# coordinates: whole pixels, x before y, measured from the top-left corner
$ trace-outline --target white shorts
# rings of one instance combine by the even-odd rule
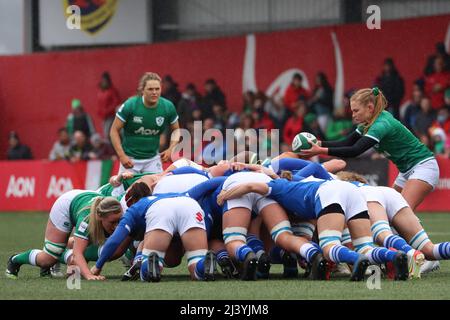
[[[401,194],[392,188],[380,186],[363,186],[359,188],[367,202],[376,202],[380,204],[386,211],[389,221],[391,221],[398,212],[402,209],[409,206],[408,204]]]
[[[187,197],[177,197],[173,198],[168,198],[157,201],[152,205],[151,205],[146,214],[146,233],[158,229],[163,230],[171,234],[172,236],[177,233],[181,236],[190,229],[195,228],[200,228],[206,231],[205,222],[205,215],[199,204],[191,198]]]
[[[276,204],[277,202],[273,200],[259,194],[255,193],[249,193],[240,198],[228,200],[224,205],[223,210],[224,213],[229,210],[235,208],[246,208],[251,211],[253,211],[257,214],[267,206],[271,204]],[[252,182],[259,183],[269,183],[272,179],[266,175],[261,173],[251,172],[239,172],[228,177],[225,181],[223,185],[222,190],[228,190],[239,185]]]
[[[162,178],[154,187],[153,194],[176,193],[181,193],[185,192],[199,184],[208,180],[207,177],[197,173],[189,173],[187,174],[169,175]]]
[[[339,204],[345,212],[345,220],[347,221],[356,215],[360,213],[368,210],[366,202],[358,187],[348,182],[332,180],[322,184],[317,191],[316,195],[317,199],[316,202],[319,202],[320,207],[316,207],[316,215],[323,209],[332,204]]]
[[[52,206],[49,216],[50,221],[54,224],[57,229],[65,233],[71,233],[73,226],[70,219],[70,206],[73,199],[78,195],[87,191],[85,190],[79,190],[75,189],[67,192],[63,194],[56,200]]]
[[[400,186],[398,187],[404,188],[405,184],[406,184],[407,180],[414,179],[421,180],[431,185],[434,189],[437,185],[439,181],[439,175],[440,175],[438,163],[437,163],[436,159],[432,158],[416,165],[405,173],[399,173],[395,181],[395,185]]]
[[[191,167],[199,170],[203,170],[204,168],[204,167],[194,162],[184,158],[182,158],[172,163],[172,165],[176,167],[176,168],[187,167]]]
[[[138,160],[131,157],[129,157],[134,163],[133,167],[129,169],[126,169],[121,163],[120,165],[118,174],[120,174],[125,171],[127,171],[135,173],[142,173],[146,172],[159,173],[163,172],[163,169],[161,159],[159,154],[149,159],[140,159]]]

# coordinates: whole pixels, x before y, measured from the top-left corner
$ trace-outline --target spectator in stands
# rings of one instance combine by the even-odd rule
[[[94,160],[117,160],[117,157],[114,150],[107,140],[102,138],[98,133],[91,135],[90,142],[92,146],[92,150],[89,153],[89,159]]]
[[[446,89],[450,87],[450,72],[444,70],[444,66],[445,66],[443,57],[437,56],[434,62],[434,72],[425,78],[425,93],[429,98],[430,96],[432,108],[436,110],[444,106],[444,93]]]
[[[15,131],[11,131],[9,134],[9,138],[8,143],[9,143],[9,147],[7,151],[7,159],[10,160],[26,160],[33,159],[32,153],[30,148],[26,145],[21,143],[18,135]]]
[[[450,134],[450,123],[449,110],[445,108],[443,108],[438,111],[436,118],[436,121],[434,121],[431,127],[434,128],[442,128],[445,134]]]
[[[117,109],[121,103],[121,99],[117,89],[113,86],[111,78],[109,73],[105,71],[102,75],[100,82],[98,86],[97,99],[97,112],[99,117],[103,122],[103,134],[105,138],[109,139],[109,133],[110,129],[115,117],[116,108]]]
[[[404,80],[400,75],[396,67],[392,58],[386,58],[384,61],[382,72],[375,80],[375,84],[374,85],[379,87],[384,94],[388,102],[387,112],[388,110],[395,118],[399,120],[400,118],[399,108],[405,92],[404,87]]]
[[[421,137],[428,136],[428,130],[435,119],[435,113],[432,108],[430,99],[427,97],[422,97],[420,104],[420,108],[421,108],[416,117],[416,119],[413,125],[413,130],[416,136]]]
[[[304,117],[307,111],[307,107],[305,102],[302,98],[296,102],[296,108],[294,114],[287,121],[284,127],[283,134],[283,142],[290,146],[295,136],[299,133],[303,131]]]
[[[181,94],[179,90],[178,89],[178,85],[173,79],[171,75],[167,75],[162,79],[161,90],[161,96],[169,100],[176,106],[178,105],[181,99]]]
[[[275,128],[275,127],[273,122],[269,116],[265,111],[264,106],[267,99],[264,93],[259,91],[256,95],[252,108],[252,115],[254,122],[254,126],[252,126],[256,129],[266,129],[270,131],[271,130]]]
[[[325,132],[326,140],[338,140],[345,137],[350,134],[353,128],[353,124],[351,115],[345,107],[343,107],[335,110],[334,114],[334,118],[329,121]]]
[[[82,131],[88,139],[95,132],[95,128],[92,119],[89,114],[85,112],[81,102],[79,99],[73,99],[71,104],[72,108],[72,112],[68,115],[66,125],[67,130],[70,136],[73,137],[76,131]]]
[[[319,124],[322,131],[325,132],[327,125],[328,121],[331,117],[333,113],[333,90],[327,79],[326,75],[322,72],[318,72],[315,79],[315,86],[312,95],[308,102],[310,105],[312,110],[316,113]]]
[[[60,160],[69,160],[70,158],[70,138],[66,128],[60,128],[57,133],[58,133],[58,139],[54,144],[49,154],[49,160],[53,161]]]
[[[73,143],[70,149],[70,161],[74,163],[79,161],[86,160],[90,160],[92,155],[92,154],[89,153],[92,151],[92,147],[83,131],[79,130],[76,130],[73,136]]]
[[[272,96],[268,98],[264,106],[264,108],[265,112],[269,115],[273,122],[274,122],[275,128],[282,130],[284,126],[287,119],[287,113],[283,103],[283,99],[278,93],[274,93]]]
[[[321,129],[317,120],[317,116],[313,113],[309,112],[311,113],[306,114],[304,118],[304,129],[302,129],[306,132],[313,133],[311,134],[315,135],[318,140],[324,140],[325,135]]]
[[[415,84],[412,91],[411,100],[407,106],[405,107],[406,109],[403,118],[402,123],[411,131],[413,131],[413,127],[416,120],[417,115],[421,109],[420,104],[423,97],[423,92],[420,87],[419,85]]]
[[[245,113],[251,113],[251,111],[253,107],[254,101],[256,97],[256,96],[255,92],[248,90],[243,95],[243,104],[242,111]]]
[[[213,104],[217,103],[223,106],[223,108],[227,111],[226,98],[224,94],[214,79],[207,79],[205,82],[205,94],[204,98],[202,111],[204,119],[213,117],[213,112],[212,110]]]
[[[245,131],[245,130],[254,128],[254,120],[252,116],[252,115],[243,113],[245,114],[241,114],[239,126],[239,128]]]
[[[446,153],[445,152],[445,147],[447,136],[442,128],[438,127],[431,127],[429,131],[429,134],[431,138],[432,151],[437,155]]]
[[[445,44],[441,42],[437,42],[439,43],[436,43],[436,50],[434,54],[429,56],[427,60],[427,63],[424,70],[424,74],[427,76],[432,74],[434,71],[434,64],[436,57],[442,57],[444,61],[444,68],[446,71],[450,71],[450,56],[446,51]]]
[[[223,106],[218,103],[214,103],[213,106],[213,118],[211,118],[213,121],[213,126],[214,128],[219,130],[223,133],[225,133],[226,126],[227,120],[226,114]]]
[[[303,79],[302,75],[299,73],[293,74],[293,76],[290,84],[286,90],[284,96],[283,101],[285,106],[291,114],[295,111],[295,102],[301,98],[305,99],[309,99],[309,92],[304,88],[302,83]]]
[[[445,108],[450,111],[450,88],[449,88],[445,91],[444,98],[444,108]]]
[[[194,109],[198,109],[200,105],[201,99],[201,95],[196,89],[195,85],[192,83],[188,83],[185,90],[182,94],[181,99],[177,106],[177,112],[179,116],[180,127],[186,128],[188,123],[193,121],[193,113]]]

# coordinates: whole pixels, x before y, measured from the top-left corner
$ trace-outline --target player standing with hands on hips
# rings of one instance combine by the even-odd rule
[[[301,155],[308,156],[323,154],[340,157],[356,157],[372,147],[383,154],[395,164],[400,172],[394,183],[394,189],[400,192],[413,211],[436,186],[439,180],[439,169],[438,164],[432,152],[423,144],[403,125],[385,110],[388,101],[377,87],[358,90],[350,99],[353,120],[358,126],[356,130],[344,139],[339,141],[320,141],[316,144],[312,143],[312,148],[302,151]]]
[[[158,74],[147,72],[141,78],[138,88],[138,95],[128,99],[118,110],[110,131],[110,135],[113,146],[119,157],[120,163],[119,174],[127,170],[137,173],[148,172],[159,173],[163,171],[161,160],[165,162],[170,160],[172,150],[179,141],[180,136],[178,118],[175,107],[171,101],[161,97],[161,79]],[[159,154],[160,136],[165,130],[169,125],[172,132],[169,148]],[[123,127],[124,131],[123,142],[121,141],[120,132]]]

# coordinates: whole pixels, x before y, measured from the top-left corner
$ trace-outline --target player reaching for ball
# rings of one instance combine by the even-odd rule
[[[313,143],[310,149],[302,150],[301,154],[305,156],[311,156],[322,154],[340,157],[356,157],[372,147],[383,154],[395,164],[400,172],[396,179],[393,187],[401,193],[410,206],[414,210],[434,188],[439,180],[439,168],[433,153],[423,144],[404,126],[388,112],[384,110],[387,105],[387,100],[381,91],[377,87],[358,90],[350,99],[353,120],[358,124],[357,130],[341,141],[320,141],[316,144]]]

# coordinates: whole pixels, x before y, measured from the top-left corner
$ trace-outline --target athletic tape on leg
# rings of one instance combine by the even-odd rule
[[[228,227],[230,228],[225,228],[223,231],[223,235],[224,243],[226,244],[232,241],[241,241],[246,244],[247,229],[246,228],[238,227]]]

